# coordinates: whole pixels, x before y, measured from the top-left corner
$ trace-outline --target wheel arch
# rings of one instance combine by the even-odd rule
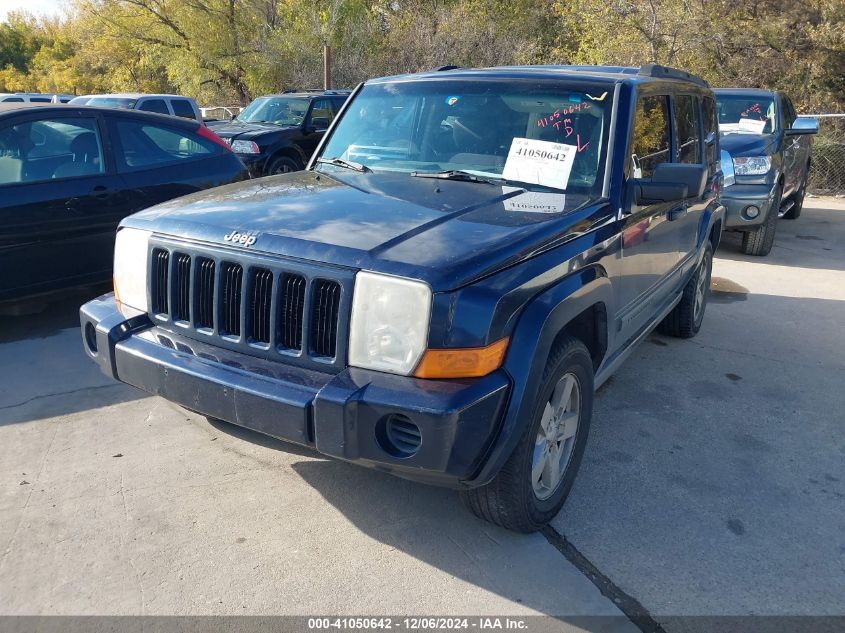
[[[583,342],[592,356],[594,373],[599,369],[613,343],[610,319],[614,309],[612,283],[600,266],[590,266],[565,278],[533,299],[524,309],[513,332],[504,366],[512,380],[512,391],[508,407],[495,439],[481,463],[481,467],[472,480],[464,483],[469,487],[484,485],[493,479],[516,446],[532,414],[545,367],[552,352],[563,337],[571,336]]]
[[[273,163],[280,158],[285,157],[290,158],[296,161],[300,169],[304,169],[304,166],[308,163],[308,159],[304,155],[301,149],[293,145],[284,145],[273,150],[273,151],[267,159],[265,163],[265,171],[268,172]]]

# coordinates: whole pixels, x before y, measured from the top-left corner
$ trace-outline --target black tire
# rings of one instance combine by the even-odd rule
[[[682,338],[691,338],[697,334],[701,326],[709,294],[712,271],[713,252],[712,245],[708,239],[702,259],[691,278],[684,288],[681,300],[659,325],[658,330],[661,334]],[[698,297],[701,290],[702,296]]]
[[[515,449],[494,480],[487,485],[461,492],[462,497],[469,510],[482,519],[514,531],[527,533],[539,530],[555,517],[563,505],[574,483],[586,445],[592,411],[594,384],[592,360],[585,346],[577,339],[567,337],[556,346],[547,362],[533,415]],[[545,499],[538,498],[532,479],[532,466],[544,412],[558,384],[574,377],[578,390],[578,421],[560,481]]]
[[[765,221],[758,228],[743,233],[742,244],[742,249],[745,254],[756,256],[765,256],[769,254],[772,248],[777,228],[778,214],[781,203],[782,189],[778,187],[774,200],[768,211]]]
[[[806,175],[805,178],[802,182],[801,186],[797,192],[793,195],[792,199],[793,205],[782,217],[783,219],[792,220],[798,219],[801,215],[806,194]]]
[[[277,175],[301,170],[302,166],[293,158],[286,156],[282,156],[272,160],[267,169],[267,175]]]

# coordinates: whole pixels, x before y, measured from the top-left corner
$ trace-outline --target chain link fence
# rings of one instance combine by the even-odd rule
[[[825,114],[816,116],[819,123],[819,132],[814,141],[812,152],[812,160],[808,188],[809,193],[824,195],[845,195],[845,114]]]

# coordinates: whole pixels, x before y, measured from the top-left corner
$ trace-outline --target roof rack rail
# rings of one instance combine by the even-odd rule
[[[640,66],[637,74],[641,76],[660,78],[680,79],[692,82],[705,87],[709,87],[709,84],[703,79],[686,71],[656,64],[648,64]]]

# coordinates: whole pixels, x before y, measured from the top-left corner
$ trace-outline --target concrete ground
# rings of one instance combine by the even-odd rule
[[[334,461],[196,415],[103,377],[83,354],[75,317],[82,296],[58,303],[38,317],[0,317],[0,614],[553,614],[566,624],[594,630],[635,630],[626,618],[578,622],[581,615],[619,615],[619,609],[541,535],[519,536],[471,518],[452,492],[418,485]],[[634,598],[671,632],[673,615],[772,614],[845,614],[845,336],[845,203],[813,198],[798,221],[781,221],[774,251],[767,259],[741,256],[736,235],[727,235],[714,264],[713,296],[700,335],[690,342],[652,335],[598,395],[588,450],[572,495],[553,527],[620,589]]]

